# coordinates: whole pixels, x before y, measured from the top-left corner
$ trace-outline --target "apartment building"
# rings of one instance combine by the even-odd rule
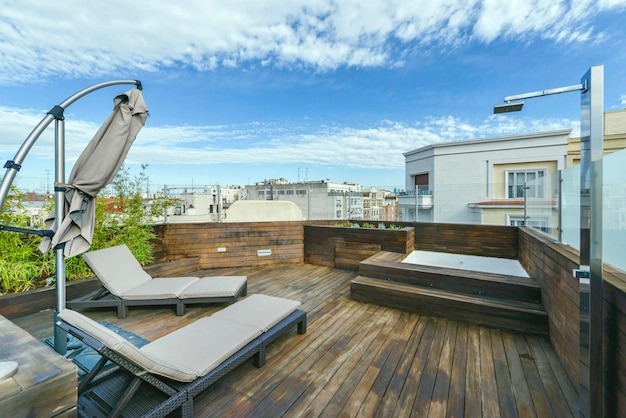
[[[395,195],[387,191],[378,190],[374,187],[368,189],[356,183],[337,183],[327,180],[300,182],[291,183],[284,179],[275,179],[257,183],[245,187],[245,199],[252,200],[288,200],[294,202],[300,209],[305,219],[312,220],[369,220],[376,221],[395,220]]]
[[[536,207],[543,205],[552,211],[554,187],[548,181],[552,174],[565,167],[570,129],[521,135],[434,144],[404,153],[405,161],[405,182],[407,191],[399,196],[399,204],[402,211],[402,220],[417,221],[510,225],[517,225],[524,222],[524,187],[527,181],[537,185],[526,191],[526,198],[531,200]],[[558,213],[553,213],[542,219],[534,219],[538,228],[551,228]]]
[[[190,187],[174,188],[168,189],[168,197],[177,199],[178,203],[174,209],[176,215],[213,215],[214,218],[220,213],[226,210],[234,202],[240,200],[244,192],[242,186],[230,186],[209,185],[200,187]]]

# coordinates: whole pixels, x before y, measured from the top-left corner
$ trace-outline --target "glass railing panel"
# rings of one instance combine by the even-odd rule
[[[562,234],[561,241],[580,251],[580,166],[575,166],[561,171],[561,216]]]
[[[525,225],[529,226],[555,239],[559,239],[559,206],[558,201],[559,197],[558,184],[558,172],[547,176],[539,177],[531,181],[526,182],[525,186],[526,200],[525,198],[526,210],[525,214],[526,220]]]
[[[603,160],[603,233],[602,246],[603,261],[626,272],[626,171],[624,168],[626,165],[626,149],[618,152],[605,156]]]

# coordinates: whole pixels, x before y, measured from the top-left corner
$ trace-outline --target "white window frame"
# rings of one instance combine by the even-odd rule
[[[546,187],[547,169],[527,169],[525,170],[507,170],[505,177],[505,191],[507,199],[519,199],[524,198],[524,183],[536,181],[538,178],[543,180],[536,185],[534,184],[530,185],[527,191],[527,199],[540,199],[545,198],[546,192]],[[524,176],[522,184],[518,184],[520,174]],[[510,191],[514,191],[513,196],[512,197]],[[510,180],[512,176],[513,180],[513,185]],[[530,177],[534,177],[534,179],[527,179]],[[509,190],[512,186],[513,190]]]
[[[550,234],[551,225],[549,217],[527,217],[526,222],[524,222],[524,215],[518,215],[509,214],[507,217],[507,224],[510,226],[519,226],[526,225],[545,233]]]

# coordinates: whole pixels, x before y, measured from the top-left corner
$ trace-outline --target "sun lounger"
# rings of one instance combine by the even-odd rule
[[[78,312],[68,309],[62,310],[58,315],[57,326],[75,336],[100,354],[103,358],[91,371],[82,378],[78,387],[79,397],[79,412],[88,416],[155,416],[163,417],[180,408],[182,417],[193,417],[193,399],[223,376],[247,360],[253,358],[255,366],[260,367],[265,363],[266,347],[271,341],[297,327],[298,333],[306,333],[306,312],[299,309],[300,302],[292,300],[256,294],[229,306],[215,314],[198,320],[139,348],[110,329]],[[107,361],[115,363],[119,368],[100,373]]]
[[[73,309],[78,309],[96,307],[117,307],[118,318],[126,318],[129,306],[154,305],[176,305],[176,315],[185,315],[185,305],[203,303],[233,303],[241,296],[245,296],[247,292],[247,278],[243,276],[222,276],[198,278],[192,277],[153,278],[144,270],[126,245],[121,245],[94,251],[83,254],[84,259],[104,287],[85,296],[67,302],[67,306]]]

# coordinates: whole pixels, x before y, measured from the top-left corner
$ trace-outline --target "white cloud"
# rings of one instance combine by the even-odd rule
[[[602,37],[602,32],[589,23],[596,14],[626,7],[626,0],[580,0],[572,2],[561,0],[448,0],[435,2],[430,0],[341,0],[294,0],[279,2],[241,1],[203,2],[180,0],[176,2],[154,1],[147,4],[117,0],[97,0],[61,8],[59,3],[23,0],[2,5],[0,14],[0,84],[8,84],[37,80],[52,76],[72,77],[110,75],[129,67],[151,71],[188,65],[202,71],[255,63],[280,66],[306,66],[320,71],[346,66],[395,66],[401,64],[404,54],[425,52],[429,47],[441,45],[453,47],[473,39],[488,43],[500,38],[512,38],[530,42],[537,37],[562,42],[585,42]]]
[[[545,119],[535,120],[492,115],[485,120],[475,123],[451,116],[434,118],[428,117],[422,121],[411,124],[392,121],[381,121],[377,125],[364,128],[330,127],[313,129],[296,125],[292,122],[278,123],[255,123],[236,126],[170,126],[152,127],[148,125],[142,129],[128,156],[128,163],[167,164],[208,164],[229,162],[237,164],[260,163],[275,164],[288,154],[291,162],[344,166],[356,168],[374,168],[403,167],[404,161],[401,153],[434,143],[454,141],[578,127],[578,121]],[[11,159],[30,132],[23,127],[37,125],[43,112],[0,107],[0,149],[11,150],[11,155],[0,155],[4,159]],[[95,123],[72,119],[71,124],[66,124],[66,155],[68,162],[74,161],[99,127]],[[53,130],[52,125],[44,134],[29,154],[34,158],[52,162],[54,154]]]
[[[626,94],[623,95],[622,94],[620,98],[621,102],[621,104],[625,110],[626,108]]]

